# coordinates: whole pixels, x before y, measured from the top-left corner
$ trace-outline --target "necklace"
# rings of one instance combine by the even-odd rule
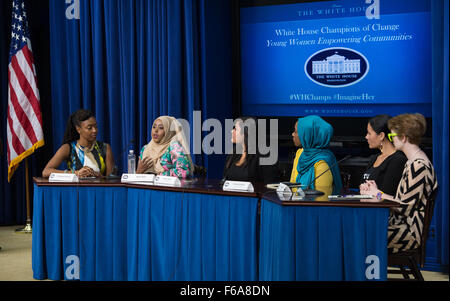
[[[94,148],[94,143],[90,146],[85,146],[81,145],[78,141],[77,144],[81,150],[85,152],[89,152],[93,150],[92,149]]]

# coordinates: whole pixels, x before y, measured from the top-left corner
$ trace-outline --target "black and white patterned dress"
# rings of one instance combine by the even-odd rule
[[[433,166],[429,161],[419,158],[412,161],[407,161],[396,193],[395,200],[401,205],[391,210],[389,219],[388,236],[388,252],[391,253],[415,249],[419,247],[422,241],[420,241],[423,227],[426,201],[430,198],[431,193],[436,189],[438,184]]]

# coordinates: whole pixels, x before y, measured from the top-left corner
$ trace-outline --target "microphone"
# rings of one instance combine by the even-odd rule
[[[305,190],[302,191],[306,194],[304,195],[317,195],[315,196],[323,195],[324,193],[324,192],[312,189],[310,189],[311,184],[315,182],[314,181],[320,177],[328,171],[333,167],[344,161],[345,161],[351,157],[351,155],[347,155],[342,159],[338,161],[337,161],[326,169],[326,170],[319,175],[317,176],[307,185]]]

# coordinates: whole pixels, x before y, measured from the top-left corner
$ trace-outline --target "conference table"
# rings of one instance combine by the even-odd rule
[[[76,183],[49,182],[46,178],[34,178],[32,252],[33,277],[37,279],[97,281],[237,281],[318,280],[386,280],[387,268],[387,223],[389,210],[394,204],[389,202],[375,203],[364,203],[357,201],[333,201],[314,199],[295,201],[284,199],[262,185],[256,185],[254,192],[223,191],[221,181],[201,179],[182,181],[181,187],[176,187],[123,183],[118,179],[81,180]],[[379,268],[375,270],[375,278],[367,277],[368,257],[378,257]]]
[[[257,280],[257,220],[258,198],[256,193],[225,192],[219,189],[219,181],[199,181],[182,183],[182,187],[166,187],[119,183],[121,180],[93,180],[76,183],[51,183],[46,179],[34,178],[34,185],[32,267],[34,279],[67,279],[66,271],[72,262],[67,260],[76,257],[79,261],[79,280],[151,280],[162,281],[209,280],[213,281],[244,280]]]

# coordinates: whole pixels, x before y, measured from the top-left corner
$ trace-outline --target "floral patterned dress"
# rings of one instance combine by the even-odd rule
[[[177,141],[172,141],[167,150],[160,159],[160,163],[165,171],[161,173],[161,175],[168,176],[175,176],[183,179],[192,176],[192,171],[193,169],[185,151],[181,144]],[[141,150],[140,154],[141,160],[145,146]]]

